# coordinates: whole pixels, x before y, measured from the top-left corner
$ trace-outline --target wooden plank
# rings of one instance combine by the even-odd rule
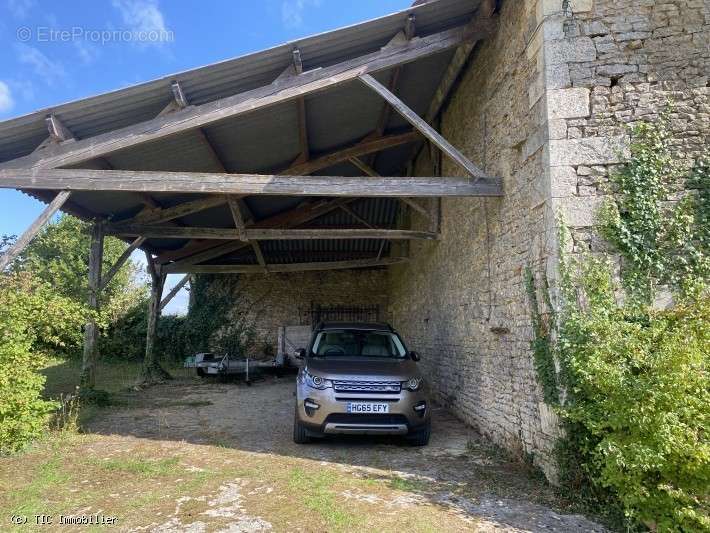
[[[265,271],[267,268],[267,264],[260,246],[257,241],[251,241],[251,244],[257,258],[259,264]]]
[[[39,167],[44,168],[60,167],[75,164],[144,143],[150,142],[226,119],[262,109],[350,82],[365,74],[374,73],[434,55],[471,40],[483,38],[490,29],[474,24],[461,26],[420,38],[415,38],[400,46],[392,46],[330,66],[305,72],[297,76],[283,78],[269,85],[179,111],[69,144],[54,146],[4,164],[3,168]]]
[[[130,219],[117,222],[118,223],[135,223],[156,224],[161,223],[202,211],[227,203],[227,197],[221,196],[211,196],[209,197],[187,202],[168,208],[153,208],[142,211],[134,217]]]
[[[74,169],[19,169],[15,170],[0,170],[0,188],[88,191],[124,191],[219,194],[257,194],[291,196],[416,197],[449,196],[502,196],[501,180],[495,178],[479,178],[477,182],[461,177],[442,178],[436,177],[372,177],[308,176],[145,171]]]
[[[37,234],[51,218],[64,204],[69,198],[71,194],[69,191],[61,191],[56,196],[24,233],[20,237],[0,258],[0,273],[22,252]]]
[[[186,274],[171,290],[161,301],[159,306],[159,310],[163,310],[164,308],[177,294],[190,280],[191,277],[190,274]]]
[[[381,267],[406,262],[407,258],[400,257],[390,258],[371,259],[342,261],[303,263],[281,264],[274,264],[268,265],[267,270],[270,273],[274,273],[349,269]],[[257,265],[193,265],[191,266],[185,266],[180,272],[196,273],[223,274],[234,274],[238,273],[251,274],[264,273],[264,268]]]
[[[357,229],[345,228],[323,229],[270,229],[251,228],[244,230],[247,240],[302,240],[335,239],[432,239],[436,236],[428,232],[393,229]],[[212,228],[130,225],[123,225],[119,226],[107,225],[106,230],[107,234],[142,236],[148,238],[176,238],[183,239],[187,238],[202,239],[233,240],[236,236],[235,230],[230,228]]]
[[[91,311],[98,312],[101,274],[103,254],[104,228],[101,223],[93,223],[89,252],[88,293],[88,306]],[[80,382],[82,389],[92,389],[95,384],[95,371],[97,356],[98,328],[93,314],[85,325],[84,334],[84,341]]]
[[[245,222],[236,199],[230,197],[228,199],[228,203],[235,225],[237,231],[237,235],[240,240],[245,241],[246,239],[246,231]]]
[[[475,165],[469,160],[458,150],[395,95],[368,73],[359,77],[363,83],[381,96],[409,122],[453,160],[465,169],[473,178],[483,178],[487,177],[484,171]]]
[[[136,249],[143,245],[146,239],[142,237],[138,237],[130,244],[105,275],[101,277],[100,290],[102,291],[106,288],[113,278],[119,271],[130,256]]]
[[[46,117],[46,123],[48,130],[50,140],[57,143],[75,139],[75,137],[69,129],[62,123],[60,119],[53,114],[51,114]]]
[[[373,229],[377,229],[366,220],[361,217],[351,209],[345,204],[340,204],[340,208],[348,214],[357,221],[367,227]]]
[[[307,175],[317,171],[351,159],[397,146],[414,142],[420,140],[421,136],[418,131],[413,131],[400,134],[392,135],[365,140],[352,146],[347,147],[308,161],[309,162],[297,163],[292,165],[282,172],[287,175]]]
[[[414,200],[410,198],[405,197],[401,197],[400,200],[404,203],[412,208],[421,214],[430,219],[430,214],[424,207],[419,204]]]
[[[349,161],[366,175],[372,177],[380,177],[382,176],[369,165],[357,157],[349,158]]]

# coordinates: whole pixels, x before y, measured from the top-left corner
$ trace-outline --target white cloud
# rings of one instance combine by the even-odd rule
[[[119,12],[126,27],[125,29],[131,31],[135,35],[156,35],[164,37],[156,39],[137,39],[136,42],[146,44],[162,44],[171,40],[172,32],[167,29],[165,23],[165,18],[158,4],[158,0],[113,0],[112,4]]]
[[[100,56],[100,51],[98,47],[90,43],[83,40],[75,40],[74,45],[78,55],[83,64],[87,65],[92,63]]]
[[[38,49],[24,43],[16,43],[15,48],[19,62],[30,66],[36,75],[46,83],[50,85],[66,77],[66,71],[61,63],[50,59]]]
[[[317,7],[321,4],[321,0],[283,0],[281,7],[281,11],[282,21],[285,27],[290,28],[295,28],[300,27],[303,23],[303,12],[309,7]]]
[[[8,9],[15,18],[21,19],[25,18],[30,10],[35,6],[35,0],[6,0],[6,5]]]
[[[11,93],[10,88],[6,82],[0,81],[0,113],[9,112],[14,106],[14,101]]]

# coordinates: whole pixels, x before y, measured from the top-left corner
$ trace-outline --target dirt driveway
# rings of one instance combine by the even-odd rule
[[[393,530],[403,528],[419,531],[600,531],[604,529],[580,515],[565,514],[564,506],[548,486],[508,461],[477,434],[440,408],[434,412],[433,436],[429,447],[411,448],[394,439],[343,438],[302,445],[292,443],[293,377],[268,378],[249,387],[243,384],[185,380],[139,392],[136,404],[106,410],[90,424],[90,431],[116,439],[115,446],[125,446],[128,441],[139,451],[147,445],[173,451],[177,448],[191,469],[218,471],[234,464],[254,467],[224,478],[211,493],[198,491],[178,497],[160,518],[140,528],[158,531],[256,531]]]

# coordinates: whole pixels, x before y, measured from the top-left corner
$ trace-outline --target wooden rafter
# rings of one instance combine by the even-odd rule
[[[457,163],[463,168],[473,177],[478,179],[487,177],[485,172],[475,165],[458,150],[395,95],[373,77],[368,74],[360,76],[361,81],[367,86],[384,98],[393,108],[449,157]]]
[[[160,310],[163,310],[164,308],[178,293],[190,280],[191,277],[190,274],[186,274],[170,291],[161,301],[159,307]]]
[[[26,169],[0,170],[0,188],[88,191],[122,191],[220,194],[253,194],[299,196],[419,197],[444,196],[502,196],[501,180],[495,178],[481,178],[474,183],[471,179],[456,177],[416,177],[308,176],[146,171],[74,169]]]
[[[113,278],[117,274],[133,252],[145,243],[146,239],[143,237],[137,237],[126,249],[106,274],[102,276],[100,283],[100,290],[102,291],[106,288]]]
[[[56,196],[24,233],[20,237],[5,253],[0,256],[0,273],[23,251],[30,242],[44,226],[65,203],[69,198],[71,194],[69,191],[61,191]]]
[[[311,160],[307,162],[294,164],[282,172],[287,175],[307,175],[317,171],[351,159],[390,148],[406,144],[412,143],[421,139],[421,136],[417,131],[403,133],[381,137],[369,138],[349,147],[338,150]]]
[[[302,263],[280,264],[271,264],[266,267],[268,272],[274,273],[281,272],[290,272],[334,270],[381,267],[406,262],[408,258],[400,257],[392,258],[379,258],[356,260]],[[247,274],[264,272],[264,267],[256,265],[192,265],[176,269],[176,272],[223,274],[233,274],[240,273]]]
[[[202,211],[224,204],[228,201],[227,197],[215,195],[191,201],[185,202],[169,208],[155,208],[143,210],[134,217],[130,219],[121,221],[118,223],[133,223],[156,224],[161,223]]]
[[[363,75],[384,70],[424,58],[460,45],[464,42],[484,38],[491,29],[476,23],[454,28],[424,37],[414,39],[401,46],[387,47],[375,52],[334,65],[312,70],[290,78],[284,78],[267,86],[199,105],[189,107],[151,120],[71,143],[64,143],[3,164],[3,168],[55,168],[79,163],[137,145],[158,140],[182,132],[202,127],[215,122],[275,105],[352,81]]]
[[[339,208],[340,201],[322,199],[307,202],[296,208],[270,217],[260,221],[255,225],[262,228],[295,227],[308,222],[325,214]],[[218,257],[247,245],[240,241],[226,243],[232,247],[223,252],[217,249],[226,245],[215,246],[214,241],[193,241],[184,247],[178,250],[166,252],[158,256],[157,261],[163,264],[172,261],[193,261],[197,263]],[[344,199],[343,202],[350,202],[354,199]],[[204,254],[204,257],[199,257],[194,254]]]

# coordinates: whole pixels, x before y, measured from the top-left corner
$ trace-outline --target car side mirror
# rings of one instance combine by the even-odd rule
[[[298,359],[304,359],[306,356],[306,350],[302,348],[294,351],[294,356]]]
[[[421,358],[419,354],[415,351],[410,351],[409,354],[410,358],[414,361],[417,362],[421,360]]]

